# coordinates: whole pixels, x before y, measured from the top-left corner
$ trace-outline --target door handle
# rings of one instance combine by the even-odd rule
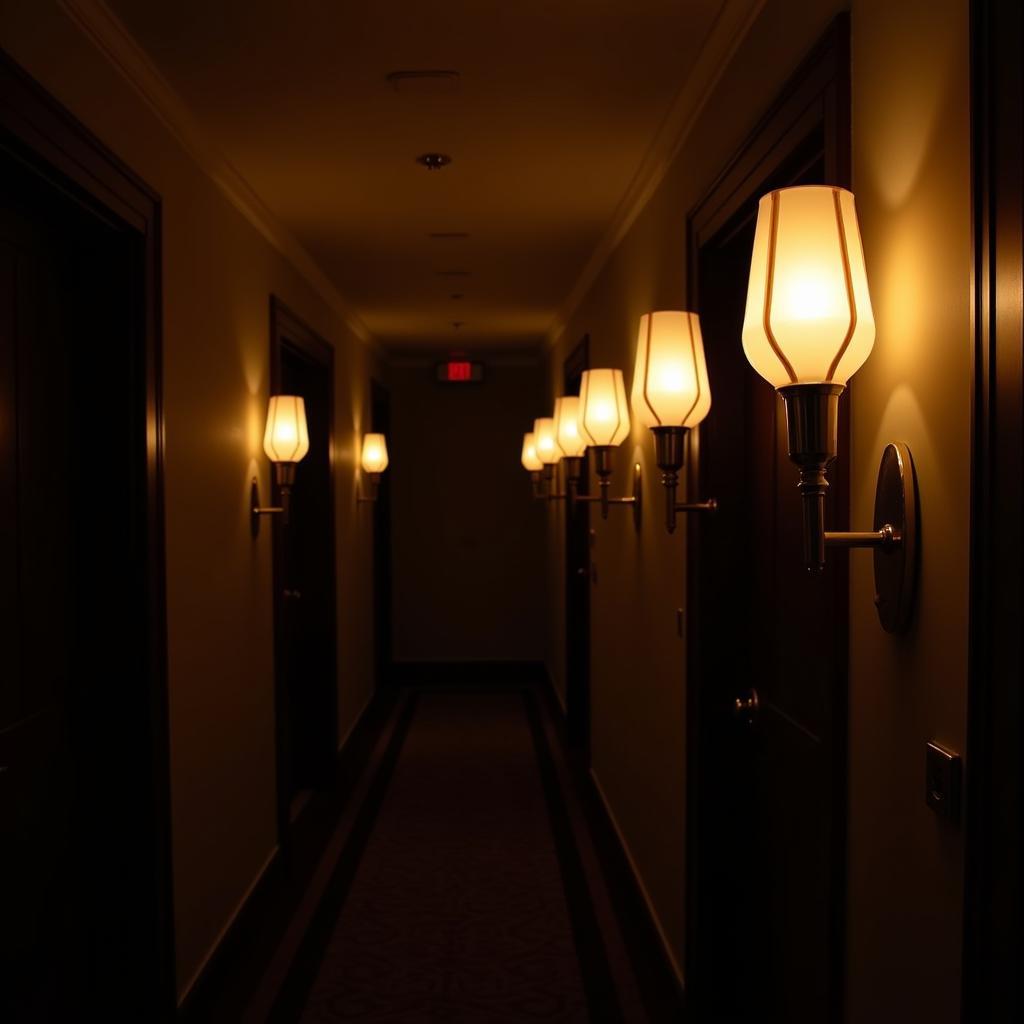
[[[589,576],[588,570],[585,568],[579,568],[576,570],[576,574],[578,577],[585,578]]]

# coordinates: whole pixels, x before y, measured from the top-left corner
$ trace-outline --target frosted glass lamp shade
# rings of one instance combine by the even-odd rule
[[[266,428],[264,438],[264,450],[269,459],[275,463],[298,463],[309,451],[309,438],[303,397],[287,395],[276,395],[269,399]]]
[[[711,407],[711,396],[699,319],[695,313],[679,311],[658,311],[642,315],[639,328],[631,397],[632,414],[647,428],[674,427],[692,428],[704,419]]]
[[[554,414],[556,441],[563,454],[568,457],[580,457],[584,454],[586,447],[586,442],[580,434],[578,420],[580,399],[575,396],[564,396],[556,400]]]
[[[830,384],[843,386],[869,355],[874,342],[875,328],[868,287],[863,249],[853,195],[845,189],[827,186],[803,186],[772,191],[760,200],[752,257],[742,338],[744,351],[753,368],[776,388],[797,384]]]
[[[585,371],[582,376],[579,400],[579,429],[582,437],[589,446],[617,446],[630,434],[630,420],[622,370],[601,368]]]
[[[549,417],[536,419],[534,423],[534,435],[536,455],[543,464],[547,465],[556,464],[561,458],[563,454],[557,443],[555,430],[554,419]]]
[[[544,465],[537,455],[535,443],[535,436],[533,432],[524,433],[521,461],[524,468],[531,472],[541,471]]]
[[[361,465],[363,470],[368,473],[382,473],[387,467],[389,462],[385,436],[380,433],[369,433],[364,436],[361,457]]]

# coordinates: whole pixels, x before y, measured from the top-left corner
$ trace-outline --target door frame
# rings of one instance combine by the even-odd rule
[[[1024,1010],[1018,970],[1024,951],[1024,888],[1021,881],[1024,852],[1024,703],[1021,692],[1024,656],[1020,625],[1024,611],[1024,488],[1024,362],[1021,342],[1024,325],[1021,275],[1024,264],[1024,146],[1020,130],[1024,115],[1024,80],[1021,64],[1024,17],[1018,0],[971,0],[973,239],[972,266],[972,456],[965,867],[962,1018],[965,1022],[1020,1020]]]
[[[377,691],[385,690],[393,683],[393,614],[392,504],[391,499],[390,476],[384,472],[379,480],[376,500],[372,505],[373,531],[373,553],[375,684]],[[378,378],[370,377],[370,431],[391,435],[391,391]],[[387,410],[382,420],[376,413],[382,409]]]
[[[337,605],[335,431],[335,355],[333,346],[315,331],[273,293],[270,297],[270,368],[269,379],[271,395],[279,393],[282,379],[282,353],[289,348],[324,370],[329,384],[328,416],[329,516],[331,527],[326,555],[332,568],[329,595],[331,631],[332,718],[331,727],[333,754],[337,754],[338,659],[337,644]],[[284,547],[281,541],[282,523],[275,517],[273,537],[273,597],[275,693],[275,746],[278,840],[282,851],[287,851],[291,829],[291,803],[284,710],[288,700],[282,663],[285,648],[284,565]]]
[[[566,688],[565,728],[568,744],[577,751],[589,769],[591,735],[590,638],[591,587],[589,547],[590,541],[590,503],[578,501],[573,508],[567,502],[564,507],[565,529],[565,629],[565,684]],[[587,332],[563,360],[563,396],[579,391],[570,392],[570,383],[590,367],[589,352],[590,336]],[[586,636],[575,645],[581,653],[582,662],[577,673],[573,673],[574,622],[569,613],[572,588],[582,595],[581,610],[586,619]],[[573,567],[571,533],[582,530],[587,565]],[[583,454],[584,462],[578,485],[578,494],[587,494],[589,475],[586,466],[587,452]],[[584,568],[587,576],[585,588],[579,585],[575,573]]]
[[[169,1020],[176,1012],[176,978],[171,847],[171,814],[167,670],[164,490],[164,424],[162,372],[162,335],[161,198],[153,190],[7,54],[0,49],[0,146],[46,181],[110,223],[132,233],[137,238],[136,289],[132,297],[140,368],[135,419],[137,460],[131,482],[133,504],[146,552],[139,588],[145,626],[140,636],[127,635],[125,643],[137,645],[139,662],[146,665],[144,709],[129,738],[135,745],[126,753],[133,770],[148,777],[149,805],[130,809],[140,836],[139,846],[152,852],[152,862],[141,866],[131,900],[144,899],[151,905],[152,946],[141,984],[152,998],[153,1020]],[[137,696],[138,680],[133,680],[125,701]]]
[[[851,174],[850,43],[849,13],[837,16],[711,186],[687,217],[687,307],[700,312],[699,251],[761,190],[761,185],[775,174],[815,130],[823,131],[826,180],[850,188]],[[701,789],[701,743],[703,720],[700,638],[702,634],[700,602],[702,517],[694,517],[687,525],[687,697],[686,978],[699,978],[700,921],[695,911],[702,883],[697,818]],[[835,933],[831,984],[837,1021],[842,1018],[845,936],[847,777],[846,670],[848,639],[846,572],[837,574],[838,604],[843,622],[837,624],[837,642],[842,658],[842,693],[837,696],[835,733],[833,805],[836,811],[832,855]],[[848,528],[849,459],[840,459],[831,472],[836,500],[836,529]],[[691,432],[687,471],[688,494],[706,494],[700,458],[700,429]],[[849,415],[840,417],[840,450],[848,449]]]

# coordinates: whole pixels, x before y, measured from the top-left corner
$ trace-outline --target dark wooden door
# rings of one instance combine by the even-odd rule
[[[380,478],[376,502],[373,506],[373,570],[374,592],[375,670],[376,686],[381,688],[390,684],[393,653],[392,642],[392,563],[391,530],[392,517],[390,476],[386,471]],[[390,392],[376,380],[371,380],[371,431],[383,434],[390,441]]]
[[[566,676],[566,725],[568,742],[589,762],[590,738],[590,589],[591,585],[589,503],[577,503],[574,508],[565,510]],[[565,360],[563,371],[563,395],[578,395],[583,372],[589,368],[589,336],[585,336]],[[580,480],[580,493],[586,493],[589,476],[585,458]]]
[[[297,467],[288,524],[278,521],[275,528],[275,602],[278,627],[277,661],[280,783],[288,805],[281,808],[289,823],[303,807],[302,793],[324,786],[330,779],[337,746],[337,685],[334,510],[332,455],[333,351],[280,305],[275,304],[274,391],[303,396],[310,441],[309,452]]]
[[[842,75],[844,36],[832,37],[824,63],[812,61],[810,70],[756,134],[746,154],[725,175],[691,220],[691,300],[700,312],[714,402],[700,433],[698,491],[718,498],[721,510],[691,528],[690,637],[689,989],[698,1020],[731,1021],[783,1020],[791,1024],[841,1021],[845,882],[847,615],[848,562],[845,554],[832,556],[824,573],[815,577],[803,568],[798,474],[788,459],[786,419],[780,397],[750,368],[742,349],[741,335],[758,199],[773,187],[845,181],[838,159],[844,119],[807,115],[829,71]],[[848,402],[843,398],[839,446],[826,513],[832,529],[847,528]],[[759,708],[753,713],[739,712],[735,704],[756,694]]]
[[[0,143],[0,652],[0,1019],[11,1021],[79,1021],[98,1010],[110,1021],[154,1019],[159,998],[156,869],[150,690],[147,685],[145,507],[138,494],[145,477],[144,379],[138,337],[143,262],[140,238],[28,166],[27,155]]]

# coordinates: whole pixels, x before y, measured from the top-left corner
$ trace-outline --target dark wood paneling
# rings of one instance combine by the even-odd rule
[[[1024,1020],[1020,967],[1024,959],[1024,898],[1020,876],[1024,867],[1024,684],[1024,414],[1024,291],[1024,72],[1024,12],[1018,0],[976,0],[972,4],[972,109],[974,197],[973,310],[974,315],[970,647],[968,699],[966,876],[963,1013],[965,1024]]]
[[[128,343],[120,373],[127,369],[128,383],[117,399],[127,408],[115,439],[124,446],[102,468],[117,485],[104,491],[102,476],[91,475],[89,501],[102,495],[115,505],[103,528],[105,537],[115,523],[119,547],[110,549],[111,579],[119,580],[131,609],[121,631],[118,664],[132,664],[131,672],[104,672],[103,705],[113,710],[103,736],[97,737],[95,765],[131,778],[131,786],[110,779],[96,794],[117,794],[118,812],[98,811],[98,818],[119,834],[95,838],[127,861],[111,898],[111,920],[133,920],[122,939],[131,940],[119,969],[123,991],[132,994],[139,1014],[151,1020],[167,1019],[174,1011],[175,993],[167,712],[161,357],[161,205],[157,195],[7,56],[0,52],[0,144],[6,158],[18,162],[119,237],[125,262],[117,268],[122,290],[116,312]],[[101,604],[105,580],[99,580],[96,601]],[[108,1007],[110,1020],[119,1019],[116,1008]]]
[[[770,189],[809,182],[850,186],[849,20],[842,14],[799,68],[688,218],[688,306],[702,315],[714,401],[711,414],[690,438],[689,493],[718,497],[720,512],[688,522],[687,973],[690,1012],[782,1013],[787,1020],[842,1019],[845,902],[848,615],[848,562],[834,557],[823,576],[811,579],[800,567],[796,474],[787,480],[785,421],[771,388],[750,371],[739,344],[757,200]],[[829,521],[832,529],[847,529],[849,497],[849,394],[841,402],[839,459],[830,469]],[[729,719],[730,699],[755,686],[763,703],[758,721],[750,729]],[[803,609],[796,621],[779,608]]]

